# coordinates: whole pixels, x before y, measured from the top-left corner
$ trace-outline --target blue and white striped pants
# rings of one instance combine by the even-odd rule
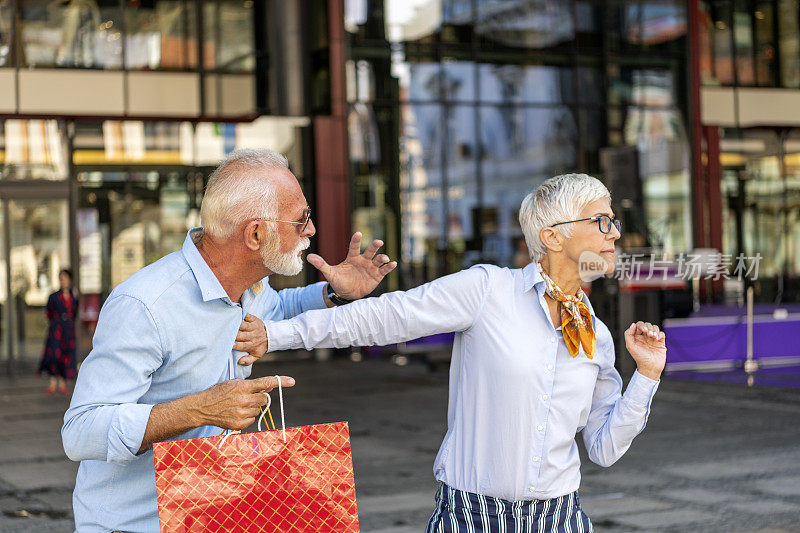
[[[582,510],[577,492],[549,500],[534,500],[513,502],[454,489],[442,483],[436,495],[436,507],[428,523],[426,533],[589,533],[594,530],[588,517]]]

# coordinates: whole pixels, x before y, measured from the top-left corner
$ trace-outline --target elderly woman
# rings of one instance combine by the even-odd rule
[[[588,257],[602,260],[607,274],[613,272],[615,241],[620,238],[620,226],[611,209],[610,194],[600,181],[584,174],[568,174],[549,179],[523,200],[519,218],[533,262],[518,270],[482,264],[404,292],[396,292],[331,309],[311,311],[266,327],[269,350],[395,343],[442,332],[456,332],[451,364],[447,431],[435,461],[434,474],[441,485],[436,496],[436,507],[428,523],[428,532],[523,531],[592,531],[591,523],[581,509],[577,491],[580,481],[580,462],[575,436],[581,431],[591,461],[606,467],[618,460],[645,425],[666,357],[665,338],[657,326],[642,322],[632,323],[625,333],[626,347],[639,366],[623,395],[621,378],[614,367],[615,353],[612,335],[596,315],[581,288],[581,264]]]

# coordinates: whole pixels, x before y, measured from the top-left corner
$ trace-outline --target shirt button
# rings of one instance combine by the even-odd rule
[[[543,401],[547,401],[548,397],[548,396],[549,395],[545,394],[541,396]]]
[[[535,487],[531,487],[529,488],[530,492],[535,492]]]
[[[547,366],[547,370],[551,371],[553,370],[553,366],[552,364],[548,364]]]
[[[541,431],[545,428],[541,425],[539,425],[538,427],[537,425],[537,430]]]
[[[556,338],[554,337],[553,336],[550,340],[551,343],[555,343],[556,342]]]
[[[536,457],[533,457],[533,462],[538,462],[540,458],[538,456],[534,456]]]

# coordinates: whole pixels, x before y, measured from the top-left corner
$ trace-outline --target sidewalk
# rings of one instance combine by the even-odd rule
[[[582,501],[598,532],[660,531],[691,532],[800,532],[800,391],[756,389],[721,384],[664,381],[656,396],[648,427],[619,463],[605,470],[583,459]],[[353,362],[340,360],[324,363],[304,361],[257,364],[253,377],[277,373],[295,376],[299,385],[285,393],[287,426],[346,420],[350,421],[361,531],[376,533],[421,532],[432,509],[435,486],[431,467],[446,426],[447,370],[430,373],[420,364],[397,368],[386,361]],[[59,432],[68,398],[44,395],[45,381],[30,377],[0,378],[0,532],[72,532],[71,493],[77,466],[64,457]]]

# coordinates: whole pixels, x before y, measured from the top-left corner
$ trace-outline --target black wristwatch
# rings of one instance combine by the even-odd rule
[[[354,300],[347,299],[340,296],[333,290],[329,282],[326,289],[327,295],[329,299],[334,305],[338,306],[345,305],[354,301]]]

